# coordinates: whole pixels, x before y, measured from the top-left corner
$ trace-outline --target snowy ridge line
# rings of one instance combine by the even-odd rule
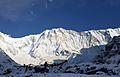
[[[0,32],[0,35],[13,38],[15,39],[19,39],[31,36],[41,35],[45,33],[46,32],[54,30],[64,30],[69,31],[78,32],[79,34],[79,31],[72,30],[70,29],[58,28],[54,28],[52,29],[48,29],[39,34],[32,34],[21,37],[17,38],[18,37],[13,37],[10,35],[6,33],[2,32]],[[94,29],[86,31],[82,31],[82,33],[85,33],[93,31],[104,31],[109,30],[107,31],[112,30],[119,30],[120,28],[110,28],[106,29],[99,29],[101,30],[97,29]]]

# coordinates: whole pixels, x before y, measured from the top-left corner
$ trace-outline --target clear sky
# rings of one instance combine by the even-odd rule
[[[82,31],[94,29],[98,29],[115,28],[120,27],[120,0],[0,0],[0,31],[4,33],[6,33],[14,37],[20,37],[31,34],[35,34],[40,33],[45,30],[48,29],[57,28],[61,27],[67,29],[71,29],[77,31]]]

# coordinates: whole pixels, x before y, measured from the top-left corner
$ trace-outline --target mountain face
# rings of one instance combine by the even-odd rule
[[[62,28],[58,28],[58,29],[47,30],[43,32],[40,34],[35,35],[31,35],[20,38],[13,38],[5,34],[1,33],[0,34],[0,48],[12,59],[17,63],[20,64],[33,64],[35,65],[42,64],[47,61],[48,63],[52,63],[61,60],[69,60],[70,63],[86,62],[92,61],[95,57],[100,51],[105,49],[105,46],[102,45],[105,45],[111,41],[114,36],[119,36],[120,34],[120,28],[113,29],[99,30],[93,30],[81,32],[78,32],[70,30],[66,30]],[[109,47],[107,50],[109,51]],[[115,47],[117,46],[115,45],[114,45]],[[110,44],[111,46],[111,43]],[[77,62],[76,61],[77,59]]]

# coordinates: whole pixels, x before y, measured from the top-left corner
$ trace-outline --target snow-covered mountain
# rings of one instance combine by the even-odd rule
[[[115,36],[116,36],[120,35],[120,28],[113,29],[99,30],[93,30],[81,32],[77,32],[72,30],[66,30],[62,28],[56,28],[58,29],[47,30],[43,32],[40,34],[35,35],[31,35],[20,38],[13,38],[8,35],[1,33],[0,34],[0,48],[12,59],[19,64],[33,64],[35,65],[42,64],[47,61],[48,63],[52,63],[56,61],[63,60],[71,60],[71,62],[76,62],[72,59],[76,58],[78,58],[80,62],[82,61],[85,62],[91,61],[100,50],[104,49],[104,47],[99,47],[106,44],[107,44],[107,42],[111,41],[111,39]],[[81,55],[81,57],[77,57],[77,55]],[[87,55],[84,55],[85,54]]]
[[[91,75],[93,77],[101,77],[101,75],[108,76],[113,75],[117,77],[118,76],[119,77],[120,73],[120,28],[113,29],[97,30],[93,30],[81,32],[77,32],[72,30],[66,30],[62,28],[56,28],[58,29],[47,30],[43,32],[40,34],[35,35],[31,35],[20,38],[13,38],[8,35],[1,33],[0,34],[0,76],[2,77],[6,76],[11,77],[15,76],[16,77],[24,77],[22,76],[31,77],[41,76],[46,77],[53,76],[53,73],[57,73],[56,76],[58,76],[62,77],[63,73],[64,75],[65,76],[74,76],[72,75],[79,77],[79,76],[88,77]],[[46,72],[50,74],[41,74],[39,73],[43,73]],[[47,63],[45,62],[49,63],[51,64],[45,64]],[[34,64],[32,65],[27,65],[29,64]],[[72,73],[73,74],[68,74],[68,73]],[[62,73],[62,74],[58,74],[61,73]]]

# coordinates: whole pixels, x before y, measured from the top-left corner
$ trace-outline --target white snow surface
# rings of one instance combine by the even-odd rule
[[[42,64],[47,61],[48,63],[52,63],[57,60],[66,60],[74,58],[77,54],[82,54],[82,50],[86,49],[87,52],[87,48],[93,47],[96,46],[104,45],[114,37],[112,36],[116,36],[120,35],[120,28],[113,29],[97,30],[93,30],[81,32],[77,32],[72,30],[66,30],[62,28],[56,28],[58,29],[47,30],[43,32],[40,34],[35,35],[31,35],[20,38],[13,38],[8,35],[1,33],[0,34],[0,48],[12,59],[17,63],[22,65],[25,64],[33,64],[35,65]],[[98,48],[92,48],[86,53],[87,55],[87,57],[83,56],[83,59],[86,61],[92,60],[88,57],[94,56],[95,53],[98,53]],[[93,55],[93,51],[95,51],[94,53]],[[81,60],[82,62],[82,59]]]

